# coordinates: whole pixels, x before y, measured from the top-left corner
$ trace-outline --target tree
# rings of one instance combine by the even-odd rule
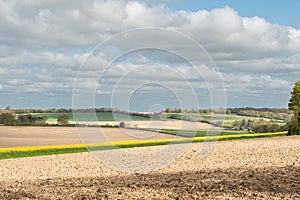
[[[226,109],[226,115],[230,115],[231,114],[231,110],[230,109]]]
[[[120,122],[119,127],[120,128],[125,128],[126,126],[124,122]]]
[[[290,122],[289,123],[288,135],[299,135],[300,133],[300,80],[296,82],[292,92],[291,93],[291,97],[288,106],[290,111],[291,110],[293,113],[293,115]]]
[[[16,119],[16,115],[15,112],[14,112],[10,110],[0,110],[0,124],[5,124],[14,123]]]
[[[4,124],[13,123],[15,121],[15,117],[16,117],[14,113],[12,112],[4,112],[0,113],[0,124]]]
[[[58,125],[67,125],[68,124],[70,119],[68,115],[66,114],[59,116],[57,120]]]
[[[18,115],[18,117],[17,122],[22,123],[30,123],[30,119],[29,119],[28,115]]]

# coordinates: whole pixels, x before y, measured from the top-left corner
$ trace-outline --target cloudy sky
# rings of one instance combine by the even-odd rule
[[[239,107],[243,106],[264,107],[287,107],[291,89],[296,80],[300,79],[300,15],[297,10],[300,6],[299,0],[278,1],[239,1],[235,0],[219,1],[215,0],[183,1],[98,1],[94,0],[80,1],[63,0],[59,1],[48,0],[0,1],[0,109],[8,105],[14,108],[71,108],[75,101],[75,106],[118,107],[124,109],[146,111],[169,107],[207,107],[216,106]]]

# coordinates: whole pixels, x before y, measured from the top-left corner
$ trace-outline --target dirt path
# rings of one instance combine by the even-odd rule
[[[178,160],[170,166],[160,170],[144,174],[136,173],[125,173],[112,170],[97,161],[88,153],[59,155],[14,159],[0,161],[0,199],[86,199],[283,199],[300,199],[300,136],[294,137],[281,137],[228,141],[219,141],[211,153],[205,158],[199,160],[199,153],[204,143],[192,144],[190,149]],[[130,148],[130,151],[141,154],[161,147]]]
[[[78,129],[74,127],[28,127],[6,126],[0,126],[0,148],[7,147],[33,146],[54,145],[73,144],[77,144],[82,143],[78,134]],[[164,139],[175,138],[171,135],[163,134],[150,131],[137,130],[127,129],[122,130],[118,128],[92,128],[79,128],[80,132],[84,135],[83,141],[86,143],[94,143],[110,141],[124,141],[131,140],[154,139]]]

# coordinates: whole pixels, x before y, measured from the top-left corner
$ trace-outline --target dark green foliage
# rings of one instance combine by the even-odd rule
[[[25,115],[19,115],[17,121],[16,125],[27,125],[25,124],[34,125],[42,125],[46,124],[46,122],[48,118],[47,116],[40,116],[42,117],[31,115],[32,114],[29,114]]]
[[[252,110],[248,109],[249,110],[241,110],[237,112],[238,115],[245,116],[255,117],[271,119],[280,120],[282,120],[286,122],[290,121],[291,115],[290,113],[283,112],[281,113],[277,112],[277,113],[269,111]]]
[[[30,123],[30,120],[28,115],[19,115],[17,121],[17,122],[22,123]]]
[[[120,122],[119,127],[120,128],[125,128],[125,123],[124,122]]]
[[[15,114],[12,112],[8,111],[6,112],[1,112],[0,115],[0,124],[2,124],[13,123],[15,120]]]
[[[11,112],[10,107],[8,107],[4,110],[0,110],[0,124],[14,123],[16,119],[16,115],[12,110]]]
[[[247,130],[250,132],[257,133],[261,133],[278,132],[287,131],[287,125],[281,126],[275,123],[263,121],[242,120],[241,120],[239,121],[235,121],[232,126],[231,129],[238,130]]]
[[[135,121],[147,121],[151,119],[142,115],[136,115],[132,113],[128,114],[119,113],[105,112],[96,112],[96,119],[94,113],[88,112],[79,112],[81,113],[76,113],[76,122],[85,121],[92,121],[96,120],[100,121],[126,121],[130,119],[134,120]],[[55,122],[60,115],[66,114],[69,116],[70,120],[75,121],[74,117],[72,113],[39,113],[37,114],[32,114],[35,116],[47,116],[49,120]]]
[[[69,123],[70,118],[69,117],[67,114],[66,114],[59,116],[57,119],[57,124],[60,125],[68,125]]]
[[[289,110],[293,111],[293,115],[291,121],[289,122],[289,126],[288,135],[300,135],[300,81],[296,81],[295,85],[292,92],[291,93],[291,97],[288,106],[289,106]]]
[[[272,123],[274,124],[270,123],[258,122],[259,123],[254,123],[253,128],[252,126],[252,131],[255,133],[263,133],[274,132],[278,132],[287,131],[287,126],[282,126]]]

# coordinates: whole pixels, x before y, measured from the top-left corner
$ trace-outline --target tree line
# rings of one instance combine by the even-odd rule
[[[288,131],[288,126],[287,124],[283,125],[284,126],[271,122],[269,122],[261,120],[260,121],[248,120],[242,119],[244,120],[238,120],[233,123],[231,127],[229,127],[230,129],[237,130],[247,130],[251,133],[259,133],[274,132]]]
[[[253,117],[265,118],[269,119],[282,120],[286,122],[289,122],[291,120],[292,112],[274,112],[268,111],[252,110],[248,109],[250,110],[241,110],[236,113],[237,115]]]
[[[171,108],[167,108],[163,111],[166,113],[187,113],[208,114],[227,114],[227,115],[231,114],[235,114],[245,116],[265,118],[283,120],[287,122],[291,119],[292,112],[290,111],[286,108],[258,108],[246,107],[244,108],[229,108],[223,109],[225,108],[211,109],[191,109]]]
[[[35,116],[30,114],[22,115],[17,115],[14,111],[6,110],[0,110],[0,124],[9,125],[41,125],[46,124],[48,117],[45,116],[41,117]]]
[[[76,112],[80,113],[89,112],[106,112],[117,113],[135,116],[143,117],[147,118],[151,118],[156,117],[157,114],[153,113],[149,113],[135,112],[126,111],[116,108],[108,108],[105,107],[101,108],[86,108],[78,109],[66,108],[54,109],[56,108],[50,109],[17,109],[13,110],[14,112],[18,114],[37,113],[71,113]]]
[[[0,110],[0,124],[6,125],[10,125],[29,126],[44,125],[48,125],[47,123],[48,117],[46,116],[37,116],[30,114],[17,114],[13,111],[6,109],[4,110]],[[57,118],[57,124],[60,125],[68,125],[69,123],[69,116],[65,114],[62,115]]]

